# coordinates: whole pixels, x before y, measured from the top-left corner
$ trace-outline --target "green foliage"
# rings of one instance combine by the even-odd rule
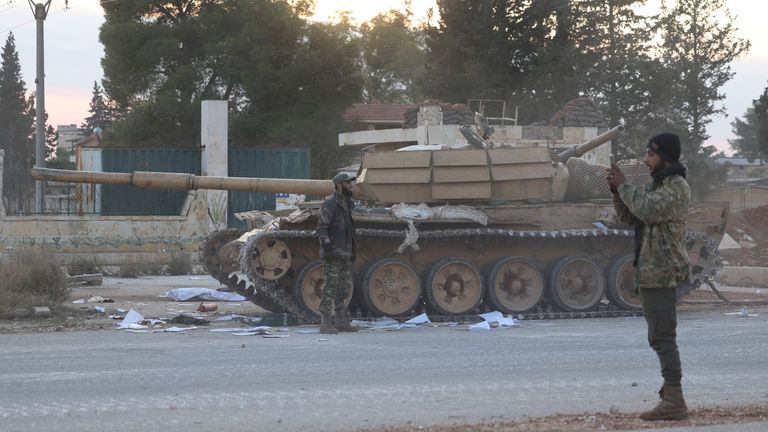
[[[71,291],[67,284],[66,276],[53,255],[40,249],[26,248],[10,252],[8,259],[0,262],[0,317],[11,316],[17,309],[29,309],[36,306],[47,306],[52,308],[57,306],[67,299]]]
[[[499,1],[460,1],[437,0],[440,21],[437,26],[425,29],[427,40],[427,51],[426,72],[423,85],[426,97],[439,99],[448,102],[465,102],[470,98],[507,99],[513,92],[515,83],[523,76],[522,61],[530,52],[529,46],[514,33],[520,21],[521,2]]]
[[[425,80],[425,63],[426,49],[423,33],[416,28],[411,28],[412,12],[408,6],[404,11],[394,10],[379,14],[368,23],[364,23],[361,27],[362,60],[361,65],[364,81],[363,98],[365,102],[398,103],[417,103],[422,101],[424,97],[419,84]]]
[[[672,105],[680,112],[683,125],[688,130],[686,142],[690,145],[683,152],[687,154],[696,152],[704,141],[709,138],[706,132],[706,126],[714,115],[724,115],[725,107],[717,103],[726,97],[721,89],[723,85],[734,76],[729,63],[748,51],[751,43],[736,37],[732,17],[726,7],[724,0],[679,0],[671,10],[664,10],[661,19],[661,34],[664,40],[660,48],[664,66],[675,74],[676,78],[667,90],[672,96]],[[725,22],[721,20],[717,13],[722,13],[726,18]]]
[[[55,157],[46,161],[46,167],[50,168],[59,169],[65,169],[72,170],[76,169],[76,162],[69,160],[72,155],[72,151],[64,148],[56,148]]]
[[[34,184],[28,170],[34,165],[35,153],[34,142],[31,137],[34,129],[35,113],[32,97],[27,98],[25,84],[21,77],[21,70],[12,32],[8,37],[3,48],[0,65],[0,147],[5,151],[3,175],[3,186],[2,197],[8,210],[12,212],[23,212],[32,193]]]
[[[115,122],[103,139],[106,144],[146,146],[175,146],[190,147],[199,145],[200,127],[200,101],[208,99],[224,99],[230,101],[230,136],[237,147],[268,146],[299,146],[312,148],[313,176],[326,176],[330,169],[338,166],[337,135],[341,128],[341,115],[350,104],[361,99],[362,80],[358,62],[359,46],[354,30],[347,21],[336,24],[311,23],[305,19],[310,10],[309,3],[262,0],[185,0],[171,3],[160,0],[104,3],[105,21],[99,36],[105,47],[104,70],[104,91],[122,108],[129,109],[124,119]]]
[[[88,256],[81,256],[79,255],[71,261],[67,266],[67,271],[70,276],[89,274],[102,273],[102,266],[97,262],[96,257],[92,255]]]
[[[670,96],[669,106],[675,113],[675,125],[681,129],[682,153],[685,157],[690,170],[690,181],[694,199],[703,199],[713,186],[725,178],[725,168],[715,166],[713,158],[716,152],[715,147],[702,145],[709,137],[705,129],[715,115],[725,115],[725,107],[718,103],[725,98],[721,87],[734,76],[729,63],[748,51],[750,42],[736,37],[733,19],[726,7],[724,0],[679,0],[671,10],[663,9],[660,19],[660,29],[663,42],[660,47],[662,63],[667,73],[674,76],[665,90]],[[721,19],[718,14],[725,16],[725,20]]]
[[[758,124],[758,130],[757,137],[759,150],[763,161],[765,155],[768,155],[768,87],[766,87],[763,93],[757,100],[753,101]]]
[[[757,160],[764,161],[764,156],[760,149],[759,141],[760,123],[756,110],[760,108],[758,100],[754,100],[752,106],[747,109],[742,118],[736,118],[731,122],[732,132],[737,138],[727,140],[731,147],[735,152],[735,156],[743,157],[747,158],[750,162]]]
[[[92,98],[89,105],[89,110],[90,116],[86,117],[84,122],[80,126],[87,136],[94,132],[95,128],[100,128],[102,132],[110,128],[113,122],[122,118],[125,116],[125,112],[119,107],[115,101],[109,100],[98,83],[94,82],[92,93]]]

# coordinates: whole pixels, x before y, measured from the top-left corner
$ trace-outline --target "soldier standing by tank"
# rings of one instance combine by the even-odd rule
[[[681,387],[682,371],[676,337],[677,318],[676,314],[677,286],[689,278],[689,263],[684,242],[690,193],[686,179],[686,167],[679,162],[681,150],[679,136],[669,133],[662,133],[649,140],[645,158],[652,180],[642,188],[627,184],[621,170],[613,163],[607,171],[606,179],[613,194],[614,206],[621,220],[634,226],[635,238],[634,265],[636,269],[635,287],[639,292],[648,330],[648,341],[660,360],[663,385],[659,393],[661,400],[654,409],[639,414],[643,420],[678,420],[687,418],[688,414]]]
[[[324,260],[325,287],[324,287],[320,306],[321,322],[320,333],[333,334],[339,332],[357,332],[356,328],[350,325],[348,313],[344,302],[353,287],[351,267],[355,259],[355,232],[351,213],[355,205],[351,197],[351,191],[355,178],[345,173],[340,173],[333,177],[335,192],[326,199],[322,204],[316,233],[319,239],[321,248],[320,253]],[[335,307],[336,319],[335,327],[331,322],[331,311]]]

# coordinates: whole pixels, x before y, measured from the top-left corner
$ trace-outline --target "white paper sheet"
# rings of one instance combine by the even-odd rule
[[[140,322],[144,320],[144,316],[132,309],[128,311],[128,312],[123,320],[118,324],[118,328],[121,329],[132,328],[131,325],[136,325]],[[146,326],[142,327],[146,329]]]
[[[420,324],[431,323],[426,313],[423,313],[406,321],[405,322],[404,324],[413,324],[417,325]]]
[[[195,287],[189,287],[185,288],[178,288],[164,293],[160,297],[167,297],[177,301],[187,301],[193,299],[222,301],[233,302],[243,301],[247,298],[236,293],[219,291],[207,288]]]

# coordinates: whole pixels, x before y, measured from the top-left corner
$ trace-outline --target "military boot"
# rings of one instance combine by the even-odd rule
[[[336,321],[335,328],[340,332],[356,332],[359,330],[355,327],[351,326],[349,316],[347,311],[345,307],[335,309],[336,315]]]
[[[337,334],[338,332],[331,322],[331,312],[321,312],[321,318],[320,333],[325,334]]]
[[[640,418],[647,421],[668,420],[683,420],[688,418],[688,413],[686,404],[683,397],[682,388],[679,386],[664,386],[659,392],[661,400],[656,407],[649,411],[644,412],[640,414]]]

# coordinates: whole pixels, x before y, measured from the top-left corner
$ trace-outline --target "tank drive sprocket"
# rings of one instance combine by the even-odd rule
[[[267,296],[262,295],[254,290],[251,283],[244,274],[240,273],[238,262],[240,248],[232,243],[243,235],[246,231],[235,229],[225,229],[211,232],[206,236],[199,249],[200,262],[206,272],[227,287],[228,291],[236,292],[255,304],[269,311],[280,312],[280,305]]]

